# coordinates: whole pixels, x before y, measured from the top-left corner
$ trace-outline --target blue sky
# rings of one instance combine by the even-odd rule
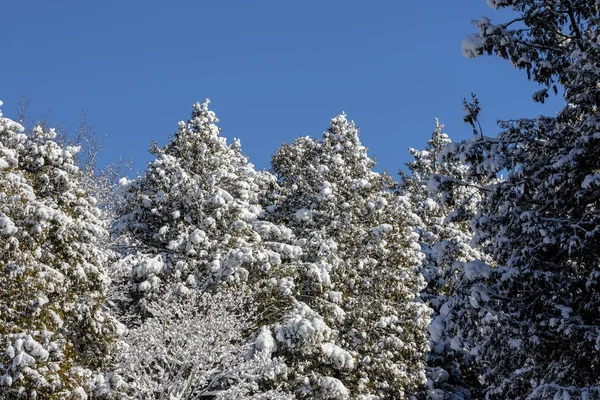
[[[469,61],[461,55],[461,40],[475,30],[470,21],[485,15],[498,23],[508,17],[490,9],[485,0],[429,1],[285,1],[277,0],[197,1],[32,1],[22,0],[3,3],[0,45],[0,98],[5,116],[14,116],[22,94],[32,100],[31,115],[39,115],[46,109],[51,110],[51,120],[73,127],[82,108],[99,134],[109,134],[100,162],[106,162],[118,156],[135,157],[137,172],[151,159],[147,152],[152,139],[164,145],[180,120],[188,119],[192,104],[209,96],[226,138],[240,137],[244,151],[258,168],[269,168],[270,156],[282,142],[289,142],[299,136],[319,137],[331,118],[343,111],[361,127],[361,140],[378,162],[378,168],[394,174],[409,158],[408,147],[422,148],[434,127],[434,117],[439,117],[454,141],[471,136],[469,127],[462,123],[462,98],[475,91],[483,107],[482,120],[486,134],[496,133],[495,120],[552,114],[563,104],[556,97],[544,106],[534,104],[530,97],[536,86],[526,81],[525,73],[492,56]]]

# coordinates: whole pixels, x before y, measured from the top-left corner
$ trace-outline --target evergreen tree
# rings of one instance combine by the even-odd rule
[[[273,169],[279,179],[279,190],[270,209],[272,219],[292,228],[302,249],[303,266],[295,283],[296,298],[305,302],[312,312],[321,316],[326,325],[320,342],[290,340],[293,330],[284,323],[276,336],[289,362],[290,372],[301,383],[301,393],[308,398],[403,398],[425,382],[423,359],[428,348],[426,330],[429,319],[429,307],[415,300],[424,285],[422,276],[417,272],[420,262],[420,252],[414,227],[419,219],[411,212],[407,199],[394,194],[395,184],[389,175],[372,171],[375,164],[359,141],[358,130],[343,114],[333,119],[321,141],[301,137],[289,145],[284,144],[273,157]]]
[[[81,173],[72,160],[77,149],[70,147],[62,148],[53,140],[56,132],[36,127],[30,136],[22,134],[23,127],[7,118],[0,118],[0,393],[2,399],[21,398],[63,399],[68,398],[85,398],[91,389],[90,379],[94,371],[106,365],[117,335],[118,325],[102,308],[109,279],[105,270],[111,255],[99,245],[107,238],[107,231],[95,202],[81,186]]]
[[[461,291],[465,280],[464,271],[464,264],[485,256],[470,245],[473,234],[468,221],[477,211],[481,197],[473,183],[465,185],[467,166],[446,156],[447,149],[453,145],[447,134],[443,133],[444,126],[436,119],[436,127],[424,150],[409,149],[415,160],[406,163],[410,174],[401,172],[400,192],[408,198],[413,210],[420,218],[419,232],[421,249],[425,256],[421,268],[428,285],[422,293],[422,297],[434,311],[432,323],[430,327],[431,353],[428,360],[428,399],[469,399],[478,386],[476,376],[471,376],[470,355],[460,349],[452,347],[452,336],[454,335],[456,315],[466,312]],[[462,183],[452,191],[446,191],[445,188],[452,187],[458,183]]]
[[[484,17],[474,22],[479,32],[470,35],[462,42],[463,54],[468,57],[476,57],[482,54],[493,54],[510,61],[513,66],[526,71],[528,78],[542,85],[543,89],[534,93],[533,100],[543,102],[549,95],[550,90],[557,93],[561,87],[565,92],[565,99],[589,111],[600,104],[599,68],[596,62],[599,56],[599,51],[597,42],[599,10],[596,2],[564,0],[551,1],[545,0],[486,0],[493,9],[508,9],[516,14],[514,18],[501,24],[493,24],[489,18]]]
[[[274,178],[270,173],[257,172],[242,154],[238,140],[228,146],[217,127],[215,114],[209,110],[208,101],[194,105],[192,116],[188,122],[181,122],[175,135],[163,149],[154,145],[151,151],[157,157],[148,166],[144,174],[135,180],[121,182],[124,195],[122,214],[119,221],[119,229],[127,245],[124,259],[116,265],[114,273],[120,277],[119,286],[123,292],[120,306],[122,318],[134,332],[130,337],[139,342],[146,331],[159,332],[162,326],[178,325],[187,332],[189,343],[202,343],[203,349],[211,350],[203,335],[221,336],[222,343],[214,343],[216,351],[223,345],[227,350],[226,357],[233,357],[231,338],[224,335],[216,327],[222,328],[232,319],[224,310],[223,319],[210,322],[216,330],[208,332],[210,327],[202,324],[202,310],[190,309],[185,296],[194,296],[195,291],[232,293],[249,301],[245,315],[240,315],[245,327],[243,332],[232,331],[232,335],[248,340],[269,328],[298,303],[292,295],[295,260],[300,256],[301,248],[292,244],[294,240],[291,229],[259,219],[263,212],[258,200],[258,196],[274,184]],[[203,371],[185,393],[196,393],[206,389],[207,383],[202,380],[211,373],[204,354],[198,354],[197,361],[187,360],[185,352],[177,351],[176,356],[166,340],[158,338],[152,342],[158,346],[156,354],[148,354],[139,360],[139,367],[146,370],[148,359],[177,370],[179,366],[195,365]],[[179,389],[168,389],[180,379],[192,379],[192,375],[185,375],[186,368],[173,376],[158,380],[166,385],[160,389],[154,372],[143,376],[146,381],[155,383],[150,390],[178,393]],[[167,298],[177,305],[168,312],[160,311]],[[266,385],[277,387],[278,379],[271,379]],[[225,358],[214,363],[225,363]],[[217,314],[210,312],[213,319]]]
[[[476,22],[480,33],[469,36],[462,45],[466,55],[475,56],[484,53],[495,53],[527,71],[528,77],[545,87],[534,95],[535,101],[543,101],[550,90],[562,87],[568,105],[555,116],[502,122],[500,135],[488,138],[477,127],[478,103],[467,104],[466,121],[474,126],[475,137],[463,143],[451,153],[469,166],[467,177],[493,178],[501,173],[506,174],[506,180],[481,188],[484,198],[481,209],[472,222],[475,233],[474,241],[492,257],[495,265],[480,261],[471,263],[466,270],[470,278],[471,305],[479,312],[463,314],[455,341],[456,346],[468,350],[477,358],[486,398],[546,399],[551,397],[585,399],[600,397],[600,337],[598,269],[599,251],[599,173],[598,98],[600,71],[600,55],[597,41],[599,13],[597,4],[589,1],[494,0],[487,2],[495,8],[510,8],[519,14],[514,20],[495,26],[485,17]]]
[[[274,178],[268,174],[256,172],[241,151],[239,142],[228,145],[217,127],[215,114],[208,110],[208,101],[195,105],[191,119],[187,122],[180,122],[178,131],[164,149],[154,145],[151,151],[157,158],[148,165],[145,174],[132,182],[123,180],[124,202],[119,228],[122,234],[128,236],[133,250],[124,262],[130,269],[134,295],[140,299],[159,292],[163,285],[178,283],[178,291],[184,293],[192,289],[213,289],[242,282],[258,282],[263,278],[283,275],[279,273],[285,260],[296,258],[301,249],[284,243],[291,241],[291,231],[281,226],[276,226],[257,219],[263,211],[258,203],[258,195]]]
[[[421,219],[420,233],[422,250],[425,255],[422,265],[422,272],[428,283],[427,291],[434,297],[448,286],[448,280],[457,272],[453,270],[453,262],[458,261],[465,262],[482,256],[469,245],[472,235],[468,220],[477,212],[477,205],[481,197],[478,191],[476,182],[466,182],[467,166],[446,156],[446,151],[454,146],[447,134],[443,133],[444,126],[436,119],[436,127],[424,150],[408,149],[415,160],[406,163],[411,174],[401,173],[400,192],[409,198],[415,212]],[[454,191],[446,191],[450,186]]]

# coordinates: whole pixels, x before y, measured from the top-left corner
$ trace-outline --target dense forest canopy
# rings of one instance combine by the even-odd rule
[[[345,113],[334,117],[319,138],[301,137],[275,151],[269,172],[254,169],[237,140],[228,143],[207,100],[193,105],[190,118],[180,122],[167,145],[150,147],[153,159],[135,179],[124,178],[129,164],[121,160],[101,170],[94,161],[101,145],[85,124],[74,134],[65,134],[42,123],[26,124],[24,116],[0,117],[0,398],[5,399],[491,399],[600,399],[600,7],[596,2],[571,0],[487,0],[491,8],[512,10],[513,19],[498,23],[483,17],[474,22],[476,31],[462,42],[463,55],[470,58],[488,54],[505,59],[541,88],[532,94],[532,102],[543,102],[550,96],[563,96],[566,106],[555,115],[500,121],[496,134],[483,133],[479,119],[481,107],[476,96],[464,101],[464,121],[474,130],[471,139],[453,142],[439,120],[423,149],[409,149],[412,159],[397,178],[374,170],[375,162],[361,142],[358,127]]]

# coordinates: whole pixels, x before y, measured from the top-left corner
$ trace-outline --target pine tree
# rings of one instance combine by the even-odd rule
[[[446,151],[455,145],[443,131],[444,126],[436,119],[436,127],[424,150],[408,149],[415,160],[406,163],[411,174],[401,173],[400,192],[409,198],[415,212],[421,219],[420,233],[422,250],[425,254],[422,271],[428,283],[428,292],[434,295],[447,286],[447,279],[454,274],[452,263],[456,261],[469,261],[480,256],[469,244],[472,235],[468,221],[477,210],[477,204],[480,198],[475,182],[465,183],[467,166],[446,156]],[[452,187],[453,191],[445,191],[446,187]]]
[[[494,26],[486,17],[476,22],[479,32],[466,39],[462,49],[470,56],[493,52],[527,71],[528,77],[545,87],[534,95],[534,100],[543,101],[551,90],[564,89],[564,97],[568,105],[555,116],[502,122],[500,135],[489,138],[476,128],[479,107],[476,103],[468,104],[466,121],[472,124],[477,134],[457,148],[453,155],[469,164],[468,177],[494,178],[501,173],[506,175],[506,179],[483,188],[484,199],[480,211],[473,221],[474,241],[493,258],[495,266],[483,261],[472,263],[466,271],[470,275],[472,305],[478,312],[460,321],[460,333],[456,338],[456,346],[469,350],[478,360],[486,398],[545,399],[552,397],[586,399],[600,397],[600,321],[598,315],[600,300],[598,281],[599,238],[598,151],[598,83],[600,76],[600,55],[597,41],[599,14],[598,5],[589,1],[494,0],[488,2],[495,8],[510,8],[518,14],[515,20]]]
[[[356,398],[374,396],[381,398],[404,398],[425,381],[423,357],[427,351],[426,327],[429,321],[429,308],[415,300],[423,286],[423,277],[416,271],[420,264],[420,254],[416,234],[413,230],[418,218],[411,213],[407,199],[394,194],[395,184],[389,175],[372,171],[375,164],[359,141],[358,130],[343,114],[333,119],[321,141],[301,137],[289,145],[284,144],[273,157],[273,169],[281,185],[270,209],[273,220],[292,228],[302,248],[303,269],[299,273],[294,290],[297,298],[305,302],[311,312],[321,316],[327,327],[320,341],[298,342],[289,338],[291,329],[284,322],[277,337],[288,360],[291,373],[301,384],[301,393],[308,398]],[[336,389],[333,394],[328,390],[330,383]]]
[[[119,286],[124,293],[120,300],[123,320],[141,336],[145,329],[160,330],[160,326],[174,324],[169,315],[180,315],[176,323],[181,326],[192,326],[186,315],[195,315],[200,311],[190,310],[184,296],[195,296],[194,292],[229,293],[248,300],[246,314],[240,316],[247,325],[243,332],[231,332],[248,340],[258,337],[263,330],[270,328],[298,303],[291,293],[296,259],[300,256],[301,248],[293,244],[294,238],[291,229],[260,219],[263,212],[257,197],[275,184],[272,174],[256,171],[243,155],[238,140],[228,145],[216,124],[218,120],[208,106],[208,101],[194,105],[191,118],[186,122],[180,122],[176,135],[162,148],[154,145],[151,151],[157,157],[148,166],[144,174],[135,180],[121,182],[124,195],[122,214],[119,221],[119,229],[126,244],[125,257],[115,267],[114,273],[120,277]],[[157,354],[167,358],[155,361],[161,365],[186,365],[185,352],[177,352],[177,357],[168,360],[169,348],[160,348]],[[199,330],[195,333],[188,331],[190,343],[204,343],[203,332]],[[166,299],[177,299],[177,305],[166,314],[160,310]],[[214,327],[224,327],[231,318],[225,312],[222,320],[213,321]],[[273,379],[260,390],[277,389],[278,380]],[[199,386],[190,388],[194,393],[206,383],[195,381]],[[150,374],[143,378],[151,382],[154,375]],[[223,345],[229,340],[223,335]],[[164,394],[171,389],[163,387]],[[196,325],[206,331],[208,327]]]
[[[72,160],[77,149],[70,147],[62,148],[53,140],[56,132],[36,127],[30,136],[22,134],[23,127],[7,118],[0,118],[0,389],[0,397],[7,399],[15,398],[42,399],[85,398],[91,389],[90,379],[93,373],[106,365],[119,329],[117,322],[102,309],[108,281],[106,269],[111,254],[100,246],[108,235],[95,202],[81,186],[81,173]]]
[[[149,164],[144,175],[133,181],[123,181],[124,205],[118,228],[125,235],[129,235],[133,250],[125,261],[132,270],[131,277],[137,297],[146,297],[154,292],[160,293],[161,285],[179,283],[178,290],[184,293],[192,289],[211,289],[243,282],[257,282],[264,278],[282,275],[277,272],[282,269],[282,260],[290,260],[298,256],[299,248],[285,243],[291,240],[291,230],[259,220],[262,211],[257,198],[274,177],[264,173],[258,173],[242,154],[238,140],[228,146],[216,125],[217,119],[206,102],[194,106],[192,117],[188,122],[180,122],[178,131],[164,149],[154,145],[151,151],[157,158]],[[138,257],[135,252],[139,248],[142,256]]]
[[[420,246],[425,256],[422,265],[421,270],[427,282],[427,286],[421,295],[434,311],[430,332],[432,350],[428,360],[428,399],[470,399],[472,392],[477,392],[477,378],[470,375],[470,355],[458,348],[453,350],[451,341],[456,329],[455,322],[457,314],[463,314],[465,310],[464,300],[461,292],[464,280],[464,267],[466,263],[486,256],[470,245],[473,234],[469,225],[469,219],[478,211],[478,202],[482,199],[473,182],[456,186],[457,183],[466,183],[467,166],[446,156],[446,151],[454,146],[447,134],[443,133],[444,126],[436,119],[436,127],[424,150],[409,149],[415,160],[406,163],[410,174],[401,172],[400,192],[409,199],[413,212],[419,216],[421,222],[418,230],[420,237]],[[445,191],[449,187],[454,190]]]

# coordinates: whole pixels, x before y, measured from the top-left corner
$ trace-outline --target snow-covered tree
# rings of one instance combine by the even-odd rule
[[[274,400],[293,399],[292,395],[276,390],[263,391],[260,386],[262,381],[276,380],[285,374],[285,365],[279,360],[270,358],[275,341],[267,330],[260,331],[254,343],[247,343],[244,338],[245,332],[254,328],[248,316],[253,310],[249,309],[249,301],[243,293],[230,293],[211,294],[194,291],[184,295],[172,293],[151,304],[152,317],[144,321],[142,325],[129,331],[113,371],[97,381],[94,394],[97,398],[114,399],[199,399],[203,398],[230,399],[270,399]]]
[[[109,280],[105,271],[111,255],[99,245],[108,235],[94,199],[81,187],[81,173],[73,159],[77,149],[70,147],[63,148],[54,141],[55,131],[36,127],[30,135],[24,135],[22,126],[0,115],[0,398],[50,399],[85,398],[90,389],[89,379],[94,371],[105,366],[117,336],[118,324],[103,309],[104,298]]]
[[[599,12],[598,4],[592,1],[556,0],[486,0],[493,9],[508,9],[514,11],[515,17],[507,22],[495,24],[485,16],[474,22],[479,32],[470,35],[464,40],[462,46],[464,55],[472,58],[484,53],[497,55],[510,61],[512,65],[527,72],[528,78],[542,85],[543,89],[534,93],[533,100],[543,102],[549,95],[548,91],[558,92],[559,88],[565,89],[565,97],[569,103],[573,101],[587,104],[587,110],[600,104],[600,88],[598,84],[600,76],[600,68],[596,63],[600,50],[597,43]]]
[[[485,398],[545,399],[554,397],[583,399],[600,398],[600,350],[599,231],[600,178],[598,96],[600,76],[600,57],[598,41],[599,8],[591,1],[494,0],[487,2],[495,8],[510,8],[517,13],[514,20],[496,26],[486,17],[476,22],[479,32],[466,39],[462,46],[466,55],[475,56],[484,52],[495,53],[528,72],[528,77],[545,87],[533,97],[541,102],[556,85],[561,85],[568,105],[555,116],[501,122],[501,133],[494,137],[485,136],[477,127],[478,104],[468,105],[466,121],[473,125],[476,135],[450,151],[449,155],[464,161],[469,167],[467,177],[492,179],[502,172],[507,179],[481,188],[484,199],[479,213],[473,220],[474,242],[493,258],[495,266],[478,259],[465,267],[471,282],[469,293],[472,305],[478,312],[460,320],[460,328],[454,340],[456,346],[471,351],[480,365],[480,380],[485,388]]]
[[[445,156],[445,148],[452,146],[451,140],[443,131],[444,126],[436,119],[436,127],[424,150],[409,149],[415,160],[406,163],[410,173],[401,172],[400,192],[409,199],[412,209],[420,218],[419,234],[421,247],[424,257],[421,270],[427,282],[427,286],[422,294],[422,298],[430,305],[434,312],[430,332],[432,350],[428,360],[428,396],[433,399],[468,399],[477,383],[476,377],[470,376],[470,358],[468,353],[452,348],[451,340],[455,330],[456,315],[465,313],[464,297],[461,293],[462,287],[466,280],[464,274],[464,264],[485,256],[470,244],[473,235],[469,223],[470,218],[476,213],[481,196],[478,191],[475,182],[466,182],[467,165]],[[449,192],[444,189],[450,186],[453,190]]]
[[[457,272],[453,270],[455,261],[469,261],[480,256],[478,252],[470,246],[471,234],[469,220],[477,211],[477,205],[481,197],[478,191],[476,182],[466,182],[467,165],[445,156],[445,148],[453,145],[447,134],[443,133],[444,126],[436,119],[436,127],[424,150],[408,149],[415,160],[406,163],[411,174],[401,172],[400,193],[409,198],[415,212],[421,219],[420,233],[422,250],[425,255],[422,265],[422,272],[428,283],[427,291],[434,297],[448,285],[448,280]],[[452,185],[458,185],[450,192],[443,190]]]
[[[270,207],[270,218],[292,228],[302,249],[302,265],[292,289],[296,298],[306,303],[280,325],[277,335],[279,353],[286,356],[291,377],[298,381],[301,396],[308,398],[403,398],[425,382],[424,358],[428,348],[426,329],[429,322],[429,307],[415,300],[424,286],[424,279],[417,270],[421,261],[417,234],[412,230],[419,220],[411,211],[407,199],[394,194],[395,184],[389,175],[373,172],[374,161],[367,156],[367,149],[359,142],[358,129],[343,114],[332,120],[331,125],[320,141],[301,137],[289,145],[284,144],[273,157],[273,169],[278,178],[279,188]]]
[[[179,283],[179,291],[183,293],[191,289],[211,289],[243,282],[258,282],[267,278],[284,278],[285,262],[298,256],[300,249],[285,243],[291,240],[291,230],[258,220],[262,210],[258,202],[258,195],[274,179],[270,174],[256,171],[243,155],[238,141],[228,145],[216,125],[217,119],[206,102],[194,106],[192,117],[188,122],[180,122],[178,131],[169,143],[161,149],[155,145],[151,151],[157,157],[148,166],[143,176],[133,181],[123,182],[124,208],[119,224],[121,232],[129,236],[133,250],[124,261],[130,268],[134,294],[139,298],[161,292],[161,286]],[[139,250],[143,255],[136,255],[134,250]],[[264,291],[270,286],[261,285]]]
[[[123,291],[115,299],[124,322],[139,333],[147,329],[159,329],[170,314],[180,315],[178,325],[192,329],[199,321],[190,319],[189,306],[180,302],[165,315],[161,310],[165,298],[190,295],[195,291],[232,293],[241,296],[244,289],[252,295],[244,297],[250,302],[243,322],[250,321],[252,329],[244,332],[247,338],[256,337],[265,328],[264,337],[278,320],[299,303],[292,295],[293,277],[296,273],[295,260],[300,256],[301,248],[293,244],[293,233],[289,228],[259,219],[263,212],[258,200],[259,196],[275,184],[275,177],[265,172],[257,172],[242,153],[238,140],[228,145],[216,125],[217,119],[206,102],[194,105],[190,121],[179,123],[179,130],[164,148],[153,147],[152,152],[157,158],[148,165],[144,175],[135,180],[122,182],[124,209],[118,225],[126,246],[126,256],[114,267],[118,287]],[[224,313],[222,321],[211,311],[215,330],[212,335],[220,334],[233,317]],[[228,348],[221,359],[216,358],[213,363],[227,363],[233,359],[232,348]],[[234,364],[240,374],[251,365],[258,368],[259,359],[250,363]],[[163,342],[154,342],[160,352],[169,353],[173,350]],[[276,391],[278,380],[260,381]],[[204,363],[203,379],[210,375],[210,364]],[[190,346],[206,339],[201,337],[191,338]],[[200,361],[207,354],[197,353]],[[211,344],[205,343],[202,352]],[[241,334],[232,330],[232,336]],[[164,383],[155,383],[164,388]]]
[[[70,146],[80,148],[73,156],[74,162],[82,172],[80,180],[85,190],[93,196],[97,201],[98,206],[103,213],[103,218],[111,224],[115,222],[120,198],[118,194],[117,185],[118,180],[132,170],[133,159],[126,160],[122,156],[116,157],[114,161],[102,167],[97,163],[104,146],[106,137],[101,137],[96,131],[93,125],[89,123],[87,114],[81,109],[77,123],[74,129],[69,129],[62,123],[52,122],[50,110],[46,110],[42,115],[34,117],[30,113],[31,100],[22,95],[17,112],[16,121],[24,127],[26,134],[30,134],[37,125],[47,130],[54,126],[56,134],[55,141],[62,147]]]

